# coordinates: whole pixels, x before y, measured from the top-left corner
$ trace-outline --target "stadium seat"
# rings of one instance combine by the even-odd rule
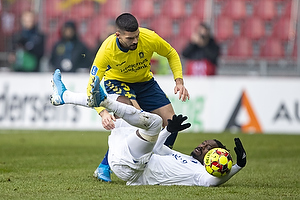
[[[245,37],[240,37],[232,39],[232,42],[228,47],[227,55],[230,57],[235,57],[240,59],[244,59],[251,58],[253,54],[253,51],[252,44],[251,40]]]
[[[245,18],[246,16],[246,5],[244,0],[227,0],[221,11],[221,15],[230,17],[231,19],[236,20],[240,20]]]
[[[70,13],[73,18],[77,20],[77,19],[80,20],[92,17],[94,14],[94,2],[92,1],[83,1],[85,2],[78,3],[71,7],[70,10],[71,11]]]
[[[193,16],[192,16],[190,17],[189,17],[183,20],[180,24],[180,35],[184,38],[190,38],[192,34],[192,33],[200,22],[200,20],[199,20]]]
[[[164,38],[168,37],[172,35],[172,20],[168,19],[170,18],[158,16],[152,21],[149,28],[153,30],[163,38]]]
[[[263,45],[262,43],[260,54],[261,57],[271,59],[279,59],[283,57],[284,55],[284,49],[283,45],[279,39],[271,37],[269,37],[269,39],[268,37]]]
[[[9,10],[16,15],[19,16],[25,11],[27,11],[31,10],[32,2],[33,1],[27,0],[14,0],[16,1],[11,1],[13,2]]]
[[[184,1],[180,0],[165,0],[164,4],[162,6],[162,15],[165,16],[169,17],[171,19],[176,19],[181,18],[185,16],[185,6]]]
[[[138,19],[144,19],[152,17],[154,14],[154,4],[153,0],[134,0],[131,7],[131,13]]]
[[[122,1],[120,0],[108,0],[104,2],[106,3],[101,3],[100,13],[107,16],[108,17],[116,18],[118,16],[123,12],[124,12],[122,8]]]
[[[264,26],[265,28],[263,21],[259,18],[254,16],[252,17],[248,17],[242,24],[241,31],[241,35],[253,40],[257,40],[262,38],[265,34],[265,31]]]
[[[291,16],[292,8],[292,4],[293,4],[292,0],[286,0],[284,1],[285,5],[283,11],[282,17],[283,16],[284,17],[290,18]]]
[[[233,22],[229,17],[223,16],[218,16],[217,20],[216,18],[215,29],[215,36],[218,41],[223,41],[228,39],[232,37],[233,35]]]
[[[195,1],[195,3],[193,5],[192,12],[192,16],[198,19],[198,20],[202,20],[206,17],[205,16],[207,10],[205,9],[206,3],[208,1],[204,0],[197,0],[199,1]]]
[[[97,38],[102,34],[100,33],[106,32],[104,31],[106,28],[107,24],[110,20],[114,20],[114,18],[110,18],[103,14],[100,14],[93,17],[93,18],[88,21],[88,23],[87,27],[88,31],[92,37]]]
[[[42,24],[41,29],[43,32],[47,33],[51,33],[55,32],[58,28],[58,19],[56,18],[45,18],[45,19]]]
[[[82,37],[80,37],[83,42],[87,45],[89,49],[93,50],[98,45],[97,41],[98,43],[98,37],[91,32],[87,32],[83,35],[80,36]]]
[[[63,13],[63,9],[61,9],[60,4],[60,0],[53,0],[49,1],[44,1],[43,5],[43,9],[46,16],[46,21],[50,20],[51,19],[60,17]]]
[[[260,17],[263,20],[272,20],[275,16],[276,18],[277,12],[275,2],[272,0],[259,0],[258,2],[257,0],[254,6],[253,15],[256,16]]]
[[[274,25],[273,32],[272,31],[272,36],[277,38],[281,40],[285,40],[285,41],[289,40],[292,35],[293,35],[295,30],[293,30],[292,24],[290,22],[289,18],[285,17],[281,17]]]
[[[194,4],[193,0],[182,0],[184,1],[185,11],[185,17],[188,17],[192,15]],[[198,2],[201,0],[196,1]]]
[[[170,43],[174,49],[178,52],[178,53],[180,56],[182,52],[184,47],[188,44],[189,40],[189,38],[185,38],[176,36],[174,36],[170,38]]]

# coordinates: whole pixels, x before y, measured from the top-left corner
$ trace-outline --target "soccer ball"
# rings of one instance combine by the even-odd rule
[[[218,177],[224,176],[229,173],[232,167],[233,160],[229,152],[226,150],[222,148],[214,148],[207,152],[204,158],[204,165],[206,169],[207,172],[212,175]]]

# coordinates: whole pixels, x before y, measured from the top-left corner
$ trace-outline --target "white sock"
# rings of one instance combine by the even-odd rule
[[[87,107],[88,107],[87,103],[89,102],[87,100],[88,98],[86,93],[75,93],[68,90],[66,90],[63,94],[63,99],[65,103],[66,104],[70,104],[81,105]]]
[[[127,122],[132,125],[139,128],[143,129],[145,130],[141,130],[141,133],[152,136],[153,135],[157,135],[160,131],[162,124],[162,120],[158,115],[146,112],[139,110],[134,107],[130,105],[125,104],[106,98],[100,105],[104,107],[109,111],[114,113],[118,116],[122,118]]]

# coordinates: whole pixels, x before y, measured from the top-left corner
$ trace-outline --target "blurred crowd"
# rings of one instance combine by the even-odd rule
[[[49,58],[47,62],[48,70],[52,71],[58,67],[63,72],[78,72],[87,70],[91,67],[94,57],[105,38],[116,31],[115,28],[114,21],[109,21],[106,28],[100,36],[93,49],[89,48],[80,38],[77,29],[76,21],[69,20],[64,23],[60,29],[59,34],[59,39],[54,44],[51,50]],[[23,72],[38,72],[43,71],[41,68],[41,60],[45,54],[45,45],[46,39],[45,34],[40,31],[37,25],[37,20],[35,14],[29,10],[21,14],[21,30],[17,32],[13,35],[12,45],[12,49],[9,53],[8,60],[12,71]],[[220,49],[210,31],[209,25],[202,22],[195,28],[189,41],[186,45],[182,52],[177,52],[187,59],[187,66],[185,70],[185,74],[190,75],[199,75],[203,76],[210,75],[215,75]],[[165,75],[171,73],[166,59],[156,54],[152,58],[153,73]]]
[[[45,35],[41,32],[39,30],[37,26],[37,21],[34,13],[26,10],[21,17],[21,30],[14,35],[13,38],[12,50],[9,54],[8,61],[13,71],[26,72],[38,72],[43,71],[40,69],[41,63],[41,59],[44,55],[45,49]],[[60,29],[59,36],[60,34],[59,40],[55,42],[52,48],[48,64],[49,68],[47,69],[52,71],[57,68],[64,72],[76,72],[82,69],[88,69],[92,64],[94,52],[88,48],[86,44],[82,41],[78,35],[75,21],[66,21]]]
[[[299,1],[289,0],[232,0],[228,1],[212,0],[81,0],[48,0],[0,0],[1,29],[0,34],[0,71],[2,66],[9,66],[11,71],[30,72],[40,72],[51,71],[55,68],[59,68],[65,72],[80,72],[89,70],[98,49],[107,36],[115,32],[114,17],[123,12],[130,12],[139,19],[140,26],[155,30],[158,34],[172,45],[178,52],[182,59],[184,74],[188,75],[205,76],[216,75],[219,67],[228,64],[232,65],[232,61],[238,64],[258,67],[265,63],[275,65],[286,65],[295,64],[297,59],[296,27],[299,10]],[[162,56],[154,54],[151,61],[153,74],[170,74],[168,63]]]

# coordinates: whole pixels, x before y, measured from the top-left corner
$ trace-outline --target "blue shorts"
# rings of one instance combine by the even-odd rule
[[[150,81],[134,83],[128,83],[122,82],[115,80],[108,80],[104,81],[105,88],[107,93],[110,94],[116,94],[124,96],[126,96],[130,99],[135,99],[138,103],[141,108],[145,111],[150,112],[154,110],[162,107],[166,105],[170,104],[170,102],[168,98],[164,92],[162,90],[156,81],[155,81],[153,77]]]

